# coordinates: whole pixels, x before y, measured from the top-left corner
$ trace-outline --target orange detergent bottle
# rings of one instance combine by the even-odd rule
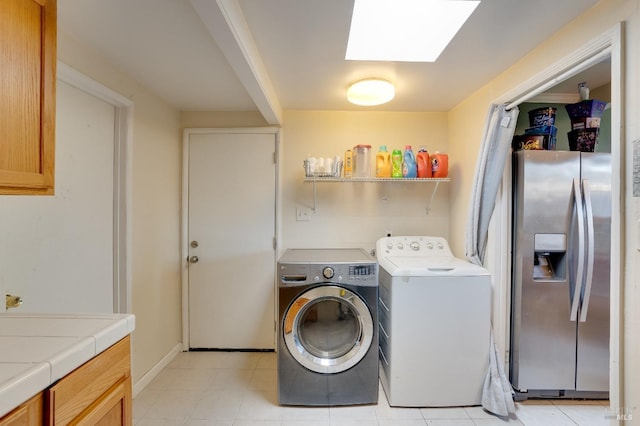
[[[448,154],[437,152],[431,157],[432,171],[432,178],[446,178],[448,175]]]
[[[386,145],[381,145],[377,154],[376,155],[376,177],[381,178],[391,178],[391,157],[387,149]]]
[[[417,178],[432,178],[432,164],[428,153],[426,147],[422,146],[419,150],[416,156],[417,166]]]

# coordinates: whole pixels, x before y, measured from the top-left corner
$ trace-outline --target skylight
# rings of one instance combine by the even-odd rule
[[[421,62],[434,62],[453,38],[481,1],[463,0],[355,0],[347,49],[345,59],[352,60]]]

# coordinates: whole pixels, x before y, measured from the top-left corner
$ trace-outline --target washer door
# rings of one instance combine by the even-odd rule
[[[356,294],[349,290],[336,286],[328,285],[313,288],[298,296],[289,307],[284,318],[283,330],[285,343],[292,356],[302,365],[312,371],[320,373],[338,373],[346,370],[357,364],[367,353],[372,343],[374,331],[372,316],[364,301]]]

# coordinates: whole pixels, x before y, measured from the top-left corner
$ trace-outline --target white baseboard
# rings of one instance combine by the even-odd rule
[[[154,366],[139,380],[133,384],[133,388],[132,390],[134,399],[158,374],[159,374],[161,370],[167,366],[177,355],[178,353],[182,352],[182,345],[183,344],[179,343],[174,346],[172,350],[168,353]]]

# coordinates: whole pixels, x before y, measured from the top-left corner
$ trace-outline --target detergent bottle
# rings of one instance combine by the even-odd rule
[[[405,178],[417,178],[417,167],[416,160],[414,154],[410,145],[406,145],[403,157],[403,161],[402,176]]]
[[[446,178],[448,175],[448,154],[437,152],[431,157],[432,171],[432,178]]]
[[[344,156],[344,166],[343,164],[344,176],[346,178],[351,178],[353,175],[353,154],[351,149],[347,149]]]
[[[387,145],[381,145],[378,152],[376,156],[376,177],[381,178],[391,178],[391,158],[386,146]]]
[[[417,168],[417,178],[432,178],[432,166],[429,155],[425,147],[421,146],[416,156]]]
[[[402,166],[403,162],[402,157],[402,153],[399,149],[394,149],[392,153],[392,172],[391,177],[394,178],[402,178]]]

